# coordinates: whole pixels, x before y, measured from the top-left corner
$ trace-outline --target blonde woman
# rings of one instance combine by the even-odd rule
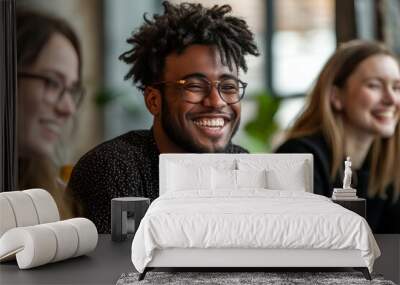
[[[72,119],[84,95],[81,79],[82,62],[80,44],[77,36],[68,23],[63,20],[28,10],[18,10],[17,15],[17,37],[18,105],[18,163],[19,167],[18,188],[22,190],[29,188],[44,188],[51,193],[57,204],[62,218],[66,218],[72,215],[72,206],[64,192],[65,186],[60,182],[59,169],[56,158],[57,146],[60,142],[62,135],[66,130],[67,125]]]
[[[380,43],[356,40],[341,45],[324,66],[310,94],[305,108],[288,132],[287,139],[276,151],[282,153],[312,153],[314,157],[314,193],[331,197],[333,187],[342,187],[343,175],[343,162],[347,156],[351,156],[353,173],[352,187],[357,189],[358,196],[367,199],[367,219],[374,233],[400,233],[400,123],[400,67],[395,55]]]

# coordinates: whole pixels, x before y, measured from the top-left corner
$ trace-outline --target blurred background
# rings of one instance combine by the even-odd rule
[[[254,152],[269,152],[279,143],[283,132],[297,116],[305,101],[305,97],[322,66],[335,49],[338,43],[355,38],[384,40],[400,55],[400,0],[226,0],[222,1],[202,0],[201,3],[206,6],[229,4],[233,7],[233,14],[245,19],[254,33],[262,56],[248,58],[248,73],[241,75],[242,80],[249,83],[245,99],[242,104],[242,126],[233,141]],[[133,129],[148,129],[151,125],[151,118],[145,107],[142,94],[129,82],[122,80],[128,68],[124,63],[118,60],[119,55],[129,48],[126,41],[131,32],[142,24],[144,13],[152,14],[162,12],[161,0],[51,0],[17,0],[17,7],[28,7],[64,18],[76,29],[82,44],[83,54],[83,73],[84,83],[87,93],[79,112],[74,137],[69,139],[67,163],[73,165],[87,151],[100,143]]]
[[[233,7],[233,14],[246,20],[255,35],[261,55],[248,58],[248,72],[239,77],[248,84],[245,98],[242,102],[242,115],[241,126],[233,141],[253,152],[270,152],[281,142],[284,132],[295,119],[304,105],[306,96],[323,65],[339,44],[355,38],[384,41],[400,56],[400,0],[197,0],[188,0],[184,2],[200,2],[205,6],[229,4]],[[130,82],[122,80],[129,67],[117,58],[129,48],[126,40],[143,22],[143,16],[146,12],[149,17],[162,11],[162,0],[0,0],[0,83],[0,170],[0,191],[17,190],[17,165],[16,122],[23,114],[16,114],[15,77],[15,43],[10,40],[15,32],[15,22],[12,13],[15,2],[18,9],[25,7],[47,13],[67,20],[77,32],[81,41],[83,61],[83,81],[86,91],[86,96],[78,111],[72,135],[63,140],[65,153],[61,163],[68,166],[66,175],[61,178],[66,182],[73,165],[88,151],[102,142],[134,129],[150,129],[152,119],[145,107],[142,94]],[[391,263],[383,268],[391,270]],[[175,3],[184,1],[170,0]]]

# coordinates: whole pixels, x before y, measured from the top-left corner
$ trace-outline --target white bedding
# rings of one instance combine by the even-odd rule
[[[358,249],[371,273],[374,261],[380,254],[379,248],[365,219],[354,213],[332,202],[326,197],[305,192],[256,189],[243,189],[239,191],[220,191],[220,197],[209,196],[205,193],[199,195],[198,191],[191,191],[166,193],[154,201],[149,208],[139,227],[132,244],[132,261],[136,269],[141,273],[152,258],[155,249],[176,248],[251,248],[330,249]]]

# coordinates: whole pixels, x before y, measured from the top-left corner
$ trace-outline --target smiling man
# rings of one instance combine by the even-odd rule
[[[121,55],[120,59],[132,66],[125,78],[132,81],[143,93],[147,109],[153,116],[153,124],[150,130],[132,131],[102,144],[84,155],[73,170],[69,187],[82,209],[81,214],[94,221],[100,233],[110,232],[110,200],[115,197],[128,196],[141,196],[148,197],[152,200],[158,197],[159,186],[158,175],[159,153],[241,153],[247,151],[239,146],[232,144],[231,140],[240,125],[241,101],[245,94],[247,84],[239,79],[239,70],[247,71],[245,55],[259,55],[253,36],[245,21],[231,15],[231,7],[227,5],[206,8],[199,4],[187,4],[174,5],[164,1],[164,14],[154,16],[153,20],[145,19],[145,24],[126,41],[133,47]]]
[[[146,88],[145,93],[146,105],[154,117],[154,135],[160,152],[225,152],[230,141],[239,126],[240,118],[240,101],[244,92],[246,84],[238,80],[238,72],[235,67],[231,69],[227,66],[222,64],[217,47],[196,44],[188,47],[179,55],[175,52],[166,57],[163,81],[154,83]]]

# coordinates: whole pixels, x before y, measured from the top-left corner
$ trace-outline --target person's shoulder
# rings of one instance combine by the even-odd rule
[[[300,137],[292,138],[285,141],[274,151],[277,153],[312,153],[321,152],[325,153],[328,151],[328,147],[326,141],[321,133],[316,133],[316,134]]]
[[[128,149],[133,149],[138,147],[147,146],[151,140],[151,130],[134,130],[136,131],[131,131],[104,142],[98,145],[91,150],[84,155],[84,156],[97,154],[106,155],[109,153],[113,153],[117,151],[125,151]]]
[[[100,144],[82,156],[76,164],[73,169],[69,186],[74,187],[83,181],[89,181],[88,178],[104,182],[106,184],[105,180],[122,173],[126,170],[131,170],[141,163],[140,159],[143,159],[144,155],[139,155],[142,150],[141,147],[149,149],[152,138],[151,130],[140,130],[138,131],[131,131]]]
[[[80,158],[78,164],[91,164],[92,161],[98,162],[103,161],[108,161],[108,162],[121,160],[126,161],[127,156],[134,153],[141,152],[143,148],[148,148],[151,144],[152,139],[151,130],[134,130],[136,131],[131,131],[109,140],[102,143],[90,150]]]
[[[238,145],[234,144],[230,144],[227,149],[226,152],[227,153],[248,153],[250,152],[246,149]]]

